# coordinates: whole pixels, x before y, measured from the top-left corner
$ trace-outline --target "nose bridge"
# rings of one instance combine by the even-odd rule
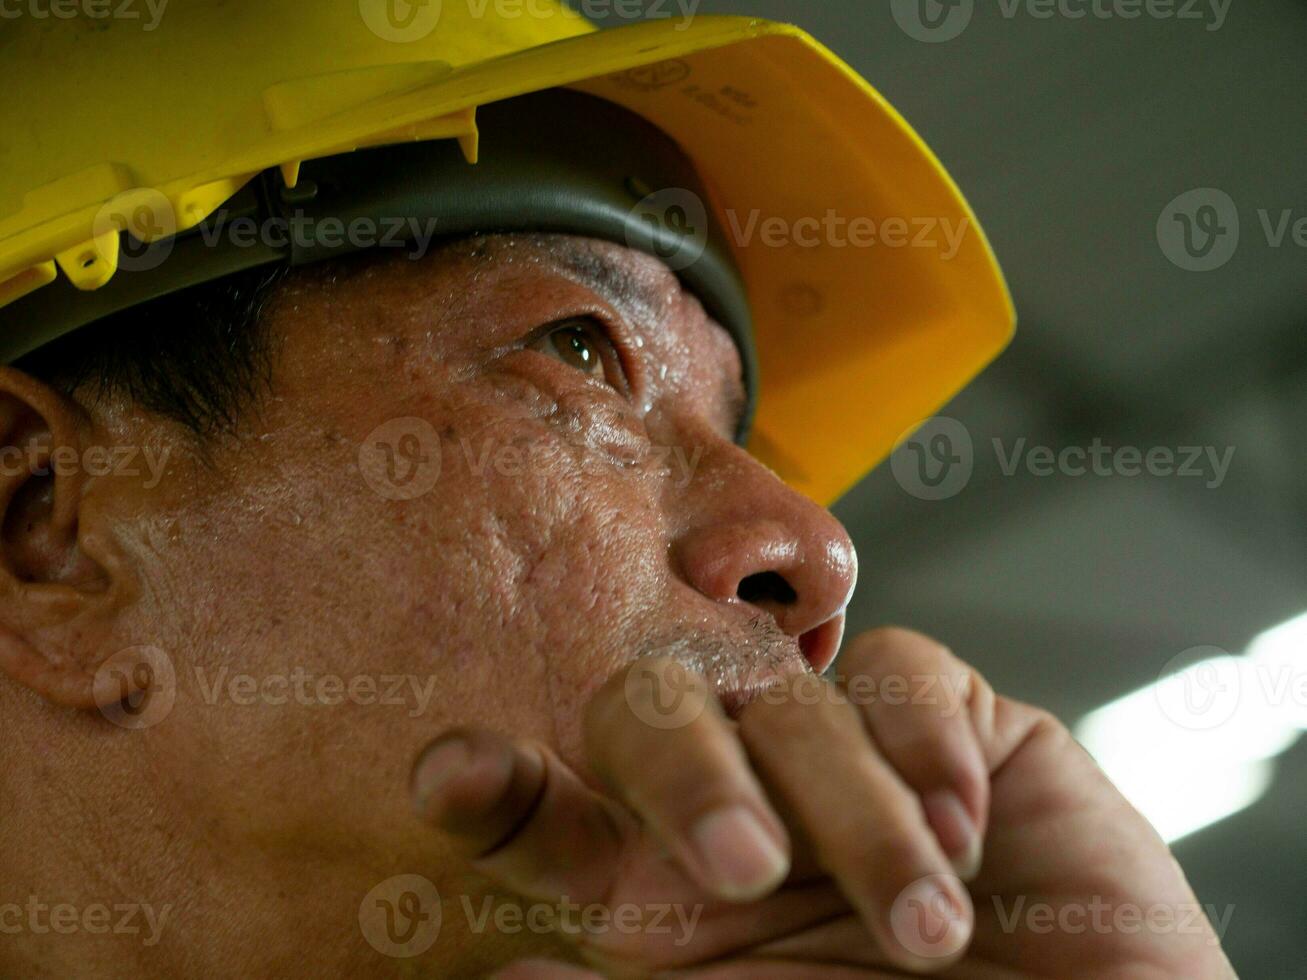
[[[831,513],[789,487],[741,448],[716,437],[704,445],[697,474],[680,494],[681,528],[674,548],[680,570],[689,584],[713,601],[749,603],[769,612],[786,633],[799,637],[842,613],[856,581],[856,554],[846,531]]]

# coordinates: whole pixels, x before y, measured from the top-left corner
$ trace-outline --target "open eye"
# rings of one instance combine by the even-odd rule
[[[528,347],[555,358],[595,379],[604,381],[616,390],[625,392],[628,387],[620,354],[603,325],[592,317],[567,319],[547,328]]]

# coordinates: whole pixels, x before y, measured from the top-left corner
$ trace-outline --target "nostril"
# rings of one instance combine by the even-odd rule
[[[742,580],[737,588],[737,595],[742,601],[755,604],[764,601],[770,601],[785,605],[793,604],[798,599],[797,594],[784,577],[774,571],[767,571],[748,576]]]

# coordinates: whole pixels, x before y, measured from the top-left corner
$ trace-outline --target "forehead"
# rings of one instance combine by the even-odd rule
[[[469,275],[481,279],[488,288],[464,294],[470,302],[490,297],[503,301],[507,293],[520,286],[529,297],[551,298],[545,280],[556,279],[591,291],[632,323],[642,327],[660,326],[662,334],[679,333],[688,341],[695,332],[704,334],[698,339],[715,343],[718,334],[729,339],[724,329],[708,320],[692,295],[684,291],[676,275],[659,260],[640,252],[601,240],[568,235],[488,235],[453,243],[442,250],[441,257],[447,260],[447,271],[456,278]]]
[[[740,355],[728,331],[714,321],[669,268],[652,256],[603,240],[567,235],[483,235],[452,242],[421,258],[376,251],[337,263],[299,270],[278,300],[304,315],[323,302],[344,316],[331,316],[333,322],[353,328],[363,325],[372,342],[406,350],[415,344],[438,356],[476,355],[509,347],[526,333],[554,320],[598,311],[618,316],[632,333],[640,353],[667,382],[668,391],[679,381],[705,395],[724,416],[737,419],[745,404]]]

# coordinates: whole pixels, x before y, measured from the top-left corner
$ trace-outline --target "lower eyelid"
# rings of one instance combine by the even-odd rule
[[[587,374],[586,376],[599,379],[625,398],[636,400],[641,389],[635,351],[620,326],[613,324],[610,317],[596,312],[582,312],[558,319],[538,329],[523,344],[523,349],[533,349],[538,341],[572,325],[582,327],[600,349],[600,360],[604,368],[604,375]],[[616,384],[610,377],[610,372],[614,372],[620,380]]]
[[[615,369],[621,380],[621,392],[628,397],[634,398],[639,388],[639,370],[635,362],[636,355],[625,342],[619,331],[604,325],[602,332],[615,360]]]

